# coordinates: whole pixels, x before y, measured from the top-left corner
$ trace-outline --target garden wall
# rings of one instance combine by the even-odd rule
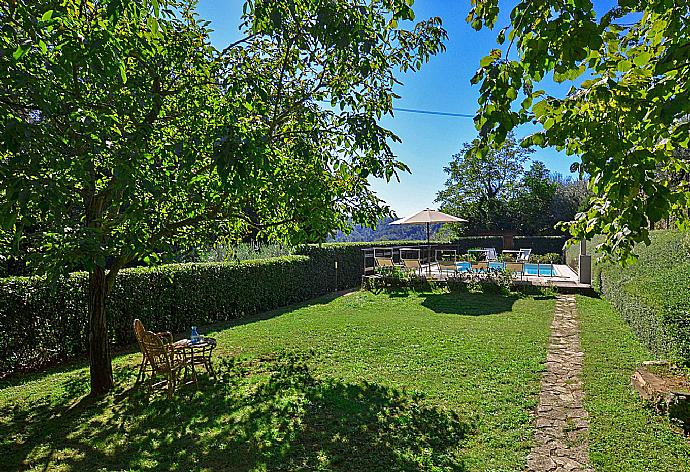
[[[639,257],[636,263],[626,267],[611,263],[595,262],[593,269],[593,284],[612,304],[621,314],[642,341],[659,357],[664,357],[690,366],[690,233],[666,230],[651,232],[651,246],[639,245],[635,250]],[[593,251],[599,239],[595,238],[589,245]]]
[[[304,301],[333,291],[359,286],[363,272],[363,248],[412,245],[421,241],[395,241],[366,243],[335,243],[305,246],[298,249],[299,255],[230,263],[207,263],[175,264],[125,269],[120,272],[107,302],[107,315],[111,345],[121,346],[133,343],[132,320],[138,317],[150,329],[185,333],[192,324],[201,326],[242,317]],[[86,352],[88,319],[86,294],[87,276],[83,273],[74,273],[69,278],[49,284],[42,278],[13,277],[0,280],[0,378],[17,371],[40,368]],[[502,238],[480,237],[461,238],[448,246],[463,252],[472,247],[501,247]],[[548,238],[516,238],[516,247],[533,247],[535,253],[551,252],[553,241]]]

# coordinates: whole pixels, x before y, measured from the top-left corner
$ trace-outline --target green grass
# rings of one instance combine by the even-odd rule
[[[533,436],[531,413],[536,404],[553,306],[552,298],[517,298],[478,294],[425,294],[396,297],[364,293],[332,298],[217,328],[220,381],[205,380],[198,391],[184,386],[170,403],[161,392],[147,398],[143,389],[132,389],[138,354],[120,355],[115,361],[117,392],[100,401],[85,397],[89,374],[84,366],[68,367],[0,383],[0,452],[3,468],[45,470],[293,470],[298,469],[523,471]]]
[[[581,322],[581,344],[585,354],[583,376],[585,395],[585,407],[590,414],[589,437],[589,451],[591,463],[600,471],[636,471],[673,472],[690,471],[690,443],[680,434],[674,431],[666,418],[657,414],[643,404],[631,385],[631,376],[640,363],[655,358],[639,342],[628,326],[606,301],[582,297],[578,297],[578,309]]]

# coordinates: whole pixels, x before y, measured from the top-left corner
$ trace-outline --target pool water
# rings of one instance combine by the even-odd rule
[[[554,276],[557,274],[553,264],[548,264],[526,263],[524,266],[524,275]],[[457,262],[457,270],[461,272],[467,272],[471,270],[471,264],[468,262]],[[504,263],[500,262],[489,262],[488,266],[489,269],[500,270],[504,268]]]
[[[553,276],[557,275],[553,264],[545,264],[527,263],[524,265],[525,275]]]

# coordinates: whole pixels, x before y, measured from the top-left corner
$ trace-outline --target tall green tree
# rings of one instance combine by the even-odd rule
[[[549,213],[553,219],[553,225],[557,225],[562,222],[566,222],[573,221],[577,213],[585,210],[588,202],[589,193],[587,186],[587,181],[583,179],[564,178],[560,175],[556,175],[551,177],[556,186],[555,192],[549,208]]]
[[[588,238],[600,232],[606,236],[601,249],[614,257],[629,260],[635,242],[649,242],[648,232],[655,222],[674,215],[681,224],[688,225],[688,216],[685,210],[690,204],[690,190],[687,178],[672,184],[659,169],[678,175],[687,175],[688,161],[679,157],[690,143],[690,123],[683,118],[690,112],[690,61],[688,51],[690,40],[690,3],[685,0],[619,0],[598,16],[591,0],[522,0],[512,7],[509,24],[499,31],[497,39],[504,49],[495,49],[483,59],[472,83],[481,83],[478,113],[475,122],[482,137],[476,152],[483,154],[502,143],[510,131],[522,123],[536,122],[542,129],[525,140],[523,144],[554,147],[581,159],[574,167],[591,176],[589,187],[591,194],[588,207],[568,226],[574,238]],[[468,20],[474,28],[494,27],[499,19],[500,0],[473,1]],[[552,96],[538,89],[538,83],[550,75],[558,82],[571,82],[573,87],[565,96]]]
[[[554,216],[551,212],[551,208],[558,186],[543,162],[539,161],[534,161],[522,177],[520,187],[511,203],[512,211],[514,215],[515,227],[517,231],[523,234],[534,234],[553,233],[554,225],[559,220],[554,220]],[[574,213],[568,217],[573,218]]]
[[[26,248],[31,271],[55,276],[74,270],[88,270],[89,329],[91,392],[98,395],[112,389],[113,381],[107,333],[106,300],[120,269],[133,260],[158,260],[175,248],[199,245],[211,237],[241,238],[249,233],[290,244],[322,237],[353,222],[370,224],[390,212],[367,186],[368,175],[390,179],[407,167],[395,159],[388,145],[398,137],[377,124],[380,117],[392,111],[396,71],[415,70],[441,48],[445,33],[436,17],[404,29],[403,22],[414,18],[408,0],[269,1],[247,0],[244,17],[244,38],[220,51],[210,46],[208,24],[197,17],[194,3],[183,0],[15,1],[0,4],[0,225],[9,236],[0,238],[5,254],[20,246]]]
[[[451,162],[444,170],[448,175],[445,188],[438,192],[436,202],[441,204],[440,209],[468,220],[460,229],[474,234],[515,230],[515,223],[510,208],[512,201],[520,189],[525,165],[532,151],[519,145],[515,136],[510,134],[502,145],[480,156],[476,151],[478,139],[471,143],[465,143],[460,153],[453,155]]]

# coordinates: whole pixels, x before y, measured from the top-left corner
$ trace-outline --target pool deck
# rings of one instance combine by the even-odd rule
[[[554,264],[556,275],[552,276],[531,276],[533,275],[524,276],[522,280],[517,280],[516,283],[523,283],[536,286],[552,287],[561,292],[575,293],[584,292],[592,292],[592,287],[588,284],[583,284],[579,282],[578,274],[573,271],[568,265]]]
[[[523,275],[522,277],[518,276],[514,279],[516,285],[528,285],[544,287],[551,287],[559,292],[568,293],[591,293],[592,289],[591,285],[579,283],[578,276],[569,266],[560,264],[554,264],[554,270],[557,275],[551,276]],[[432,265],[431,269],[424,268],[421,275],[425,276],[430,279],[443,282],[448,279],[449,273],[445,271],[441,271]]]

